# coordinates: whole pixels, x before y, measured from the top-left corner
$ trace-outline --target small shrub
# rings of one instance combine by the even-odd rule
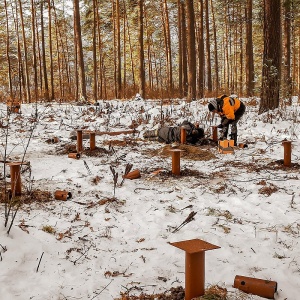
[[[48,225],[44,225],[46,226],[43,226],[42,230],[45,232],[52,234],[55,234],[56,231],[55,230],[52,226]]]

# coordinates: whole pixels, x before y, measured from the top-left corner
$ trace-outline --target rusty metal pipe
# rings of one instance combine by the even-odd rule
[[[83,134],[82,130],[77,130],[77,152],[82,152],[83,150]]]
[[[91,132],[90,135],[90,150],[95,150],[96,148],[96,143],[95,136],[96,136],[95,132]]]
[[[216,141],[217,143],[218,139],[218,132],[217,128],[218,130],[217,126],[211,126],[212,128],[212,133],[213,141]]]
[[[186,130],[183,126],[182,128],[181,126],[180,135],[181,144],[186,144],[186,137],[187,135]]]
[[[21,178],[20,165],[19,163],[11,163],[9,164],[10,168],[11,183],[11,187],[12,195],[14,196],[20,196],[22,192]]]
[[[141,177],[140,171],[137,169],[135,170],[134,170],[123,176],[123,178],[130,179],[136,179]]]
[[[185,300],[190,300],[197,297],[204,295],[205,289],[205,252],[189,253],[186,252],[185,263]]]
[[[282,143],[284,147],[284,166],[291,167],[291,141],[283,141],[283,143]]]
[[[179,176],[180,174],[180,154],[181,150],[175,149],[173,150],[172,151],[172,174],[177,175]]]
[[[69,153],[68,156],[70,158],[76,159],[80,159],[81,156],[80,153]]]
[[[205,251],[216,249],[220,248],[220,247],[209,243],[199,239],[191,239],[193,240],[179,241],[181,242],[169,243],[173,246],[185,251],[185,300],[190,300],[204,295],[205,291]]]
[[[238,275],[236,275],[234,282],[234,287],[247,293],[270,299],[274,299],[274,295],[277,291],[277,282],[273,281],[247,277]]]
[[[71,192],[64,191],[58,190],[56,190],[54,195],[56,200],[61,200],[65,201],[71,198],[72,198],[72,196]]]

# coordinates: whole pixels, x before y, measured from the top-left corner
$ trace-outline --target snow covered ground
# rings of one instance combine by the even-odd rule
[[[184,286],[185,257],[184,252],[168,243],[200,238],[221,248],[206,252],[206,264],[205,279],[206,287],[217,285],[228,290],[228,299],[262,299],[257,296],[246,295],[233,287],[235,275],[240,275],[278,282],[278,291],[274,298],[280,300],[298,300],[300,291],[300,204],[299,163],[300,149],[299,136],[300,110],[295,98],[293,106],[258,115],[254,99],[243,99],[248,106],[245,114],[238,126],[239,133],[238,142],[246,143],[248,148],[235,150],[234,154],[220,155],[215,147],[197,147],[209,152],[211,159],[204,159],[200,154],[198,159],[181,158],[182,176],[171,176],[171,155],[163,156],[161,151],[166,145],[143,139],[142,134],[144,130],[157,128],[162,116],[166,124],[174,125],[186,120],[199,123],[209,134],[211,125],[218,124],[218,119],[208,120],[207,104],[202,100],[188,104],[179,100],[163,105],[158,101],[99,101],[99,106],[78,106],[67,104],[37,105],[37,118],[34,104],[22,105],[22,114],[12,114],[8,121],[4,104],[0,104],[2,127],[9,123],[7,142],[7,160],[21,161],[25,151],[25,161],[30,161],[31,169],[22,173],[22,190],[24,194],[34,191],[49,192],[48,201],[29,199],[18,211],[9,235],[4,224],[4,202],[0,207],[0,300],[25,299],[43,300],[52,299],[118,299],[121,292],[133,295],[161,293],[173,287]],[[80,128],[87,130],[106,131],[130,130],[132,123],[137,123],[137,133],[126,135],[96,135],[97,150],[93,153],[86,151],[79,160],[68,158],[67,151],[77,144],[69,138],[71,131]],[[292,167],[285,167],[282,162],[284,153],[282,143],[284,139],[292,141]],[[126,179],[121,183],[125,168],[129,163],[141,171],[141,178],[130,180]],[[65,190],[73,194],[67,201],[54,200],[55,190]],[[4,151],[6,143],[6,129],[1,127],[0,160],[4,160]],[[192,212],[196,213],[194,219],[177,231],[173,232]],[[111,167],[118,175],[115,190]],[[59,137],[59,143],[48,143],[52,137]],[[2,162],[0,169],[2,184],[4,171]],[[89,140],[84,140],[84,149],[89,148]]]

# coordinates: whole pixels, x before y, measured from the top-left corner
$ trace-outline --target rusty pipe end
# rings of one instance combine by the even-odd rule
[[[274,295],[277,291],[277,282],[273,281],[255,278],[246,277],[244,276],[236,275],[235,279],[234,280],[234,285],[233,287],[245,292],[246,293],[251,293],[251,294],[270,299],[274,299]]]
[[[59,190],[55,191],[54,195],[56,200],[61,200],[65,201],[71,198],[72,198],[72,196],[71,192],[66,191],[62,190]]]
[[[137,169],[135,170],[134,170],[123,176],[123,178],[130,179],[136,179],[141,177],[140,171]]]
[[[70,158],[76,159],[80,159],[81,155],[81,154],[77,152],[78,153],[69,153],[68,156]]]

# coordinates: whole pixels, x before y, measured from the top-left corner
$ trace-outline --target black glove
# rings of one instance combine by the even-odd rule
[[[224,125],[220,124],[216,127],[219,128],[223,128],[223,126]]]

